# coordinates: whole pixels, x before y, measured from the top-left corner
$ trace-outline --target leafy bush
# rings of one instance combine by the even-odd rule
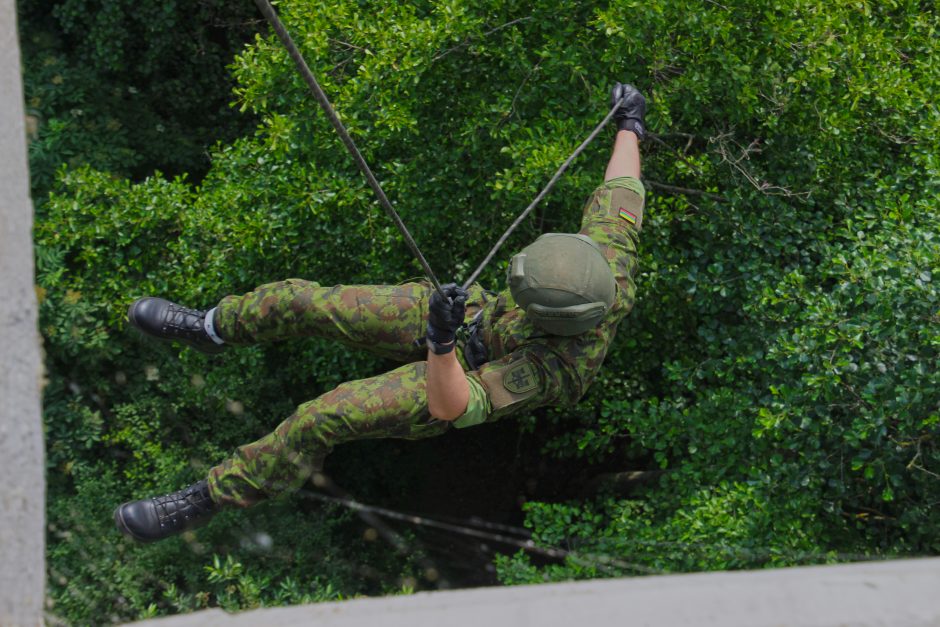
[[[207,146],[221,140],[231,140],[250,130],[253,121],[245,116],[237,116],[228,105],[233,82],[225,69],[232,56],[252,37],[258,25],[252,3],[205,0],[197,3],[114,0],[59,0],[55,2],[18,1],[23,55],[27,113],[34,117],[34,136],[30,148],[33,191],[37,198],[47,194],[59,164],[88,165],[117,174],[142,178],[157,168],[166,172],[200,174],[208,168]]]
[[[566,564],[538,570],[523,556],[499,561],[504,581],[523,582],[637,572],[753,567],[938,552],[929,512],[937,497],[937,423],[940,418],[940,380],[938,376],[938,304],[937,111],[922,106],[936,86],[936,71],[918,61],[937,44],[926,37],[937,22],[913,5],[883,5],[865,12],[795,2],[786,7],[739,2],[731,12],[654,4],[631,8],[629,27],[618,28],[615,9],[598,13],[611,35],[631,47],[638,32],[653,36],[636,44],[658,76],[653,112],[683,139],[701,154],[666,168],[653,157],[647,175],[722,194],[726,202],[702,195],[651,199],[640,296],[634,316],[623,325],[616,349],[608,360],[608,384],[576,418],[580,425],[550,447],[555,454],[602,458],[648,450],[650,467],[668,470],[658,484],[643,491],[641,502],[610,500],[597,507],[530,504],[528,524],[545,543],[571,542],[579,548]],[[571,527],[568,516],[601,517],[589,527]]]

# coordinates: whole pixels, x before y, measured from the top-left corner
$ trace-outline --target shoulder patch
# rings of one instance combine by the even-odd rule
[[[523,394],[537,388],[539,379],[535,366],[527,360],[523,360],[507,368],[503,375],[503,386],[510,392],[514,394]]]
[[[500,360],[484,364],[479,371],[470,374],[478,377],[483,386],[491,405],[492,411],[489,419],[496,420],[526,406],[534,407],[541,398],[539,392],[542,385],[542,375],[537,364],[522,354],[515,357],[507,356]],[[531,401],[537,401],[534,406]]]

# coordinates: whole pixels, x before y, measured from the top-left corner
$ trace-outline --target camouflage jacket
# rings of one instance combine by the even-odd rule
[[[609,181],[595,190],[585,206],[580,233],[587,235],[599,244],[613,271],[617,284],[615,303],[599,326],[588,332],[575,336],[548,335],[535,327],[515,304],[508,288],[494,296],[475,285],[468,304],[468,317],[482,310],[483,337],[490,361],[475,371],[467,372],[471,387],[484,390],[489,407],[485,410],[485,419],[490,422],[511,413],[530,410],[543,405],[573,405],[584,395],[600,369],[620,323],[634,306],[638,234],[645,195],[642,183],[634,178],[620,178]],[[470,425],[484,421],[471,419]]]

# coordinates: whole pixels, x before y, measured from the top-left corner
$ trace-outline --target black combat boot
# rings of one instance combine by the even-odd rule
[[[128,311],[128,319],[130,323],[145,334],[161,339],[181,341],[204,353],[215,354],[224,350],[226,345],[215,342],[206,330],[206,317],[208,312],[186,308],[161,298],[145,297],[133,302]]]
[[[125,503],[119,506],[114,513],[114,520],[119,530],[129,537],[140,542],[147,543],[162,539],[205,524],[221,508],[210,498],[207,480],[202,480],[182,490],[162,496]]]

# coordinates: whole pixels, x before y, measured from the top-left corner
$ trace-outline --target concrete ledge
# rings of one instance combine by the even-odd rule
[[[767,570],[679,575],[427,593],[403,597],[371,598],[336,603],[254,610],[232,615],[216,609],[135,624],[158,627],[237,627],[318,625],[332,627],[537,627],[660,626],[664,625],[742,627],[940,626],[940,558]]]
[[[43,434],[40,405],[42,374],[37,316],[38,308],[35,288],[32,238],[33,210],[29,195],[29,175],[27,163],[27,145],[15,0],[0,0],[0,161],[0,333],[0,513],[0,626],[31,626],[41,624],[44,599],[45,508]]]

